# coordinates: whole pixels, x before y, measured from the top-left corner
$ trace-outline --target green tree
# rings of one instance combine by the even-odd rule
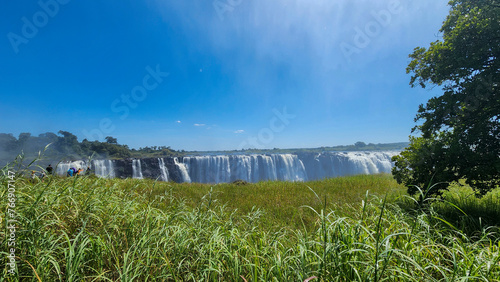
[[[118,144],[117,142],[117,138],[114,138],[110,136],[106,136],[108,137],[105,137],[106,143],[113,144]]]
[[[18,143],[20,148],[24,148],[23,147],[28,141],[31,137],[31,133],[20,133],[18,139]]]
[[[15,152],[17,147],[17,139],[10,133],[8,134],[4,133],[0,133],[0,151],[4,151],[13,154],[18,152]]]
[[[443,95],[432,98],[424,105],[420,105],[415,121],[421,123],[413,129],[413,133],[420,132],[422,136],[410,138],[410,146],[399,156],[394,157],[395,165],[393,173],[398,182],[408,185],[410,193],[415,192],[410,186],[417,185],[422,188],[433,182],[450,182],[463,178],[479,192],[484,193],[500,184],[500,95],[499,91],[500,65],[499,59],[500,51],[500,2],[495,0],[453,0],[448,3],[452,7],[441,29],[442,39],[431,43],[428,48],[417,47],[410,56],[412,60],[407,68],[407,72],[412,74],[410,86],[443,86]],[[436,192],[447,187],[443,185],[437,187]]]
[[[358,148],[363,148],[367,146],[366,143],[359,141],[355,143],[354,146]]]
[[[80,149],[80,144],[76,136],[69,132],[60,130],[58,134],[62,135],[62,137],[58,137],[58,139],[56,143],[57,148],[61,154],[62,154],[69,157],[69,156],[74,157],[80,157],[82,154],[81,147]]]

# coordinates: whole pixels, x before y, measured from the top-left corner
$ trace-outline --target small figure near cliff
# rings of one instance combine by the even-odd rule
[[[71,177],[75,175],[77,170],[76,169],[72,167],[73,168],[68,169],[67,174],[67,176]]]
[[[52,164],[49,164],[46,169],[48,175],[52,175],[53,169],[54,168],[50,165]]]

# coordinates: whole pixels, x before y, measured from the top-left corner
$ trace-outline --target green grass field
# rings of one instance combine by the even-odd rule
[[[103,179],[92,177],[46,179],[42,182],[16,177],[10,181],[4,168],[1,178],[1,197],[0,260],[2,272],[0,281],[305,281],[433,281],[500,281],[500,243],[497,226],[500,220],[500,194],[496,190],[481,199],[475,198],[471,190],[457,184],[439,200],[417,209],[415,203],[389,175],[353,176],[304,183],[272,182],[239,185],[233,184],[181,184],[131,179]],[[14,234],[16,263],[15,274],[11,276],[8,256],[11,251],[12,233],[8,221],[9,185],[15,188],[16,229]]]

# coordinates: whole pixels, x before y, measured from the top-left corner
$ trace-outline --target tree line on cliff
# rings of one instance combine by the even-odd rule
[[[131,148],[127,145],[119,144],[116,138],[109,136],[105,137],[105,142],[95,141],[90,141],[84,138],[80,143],[75,135],[69,132],[60,130],[57,134],[50,132],[45,133],[34,136],[29,133],[20,133],[17,139],[12,134],[4,133],[0,133],[0,158],[4,163],[12,160],[18,155],[22,153],[26,158],[33,158],[37,156],[39,152],[43,152],[44,157],[48,159],[59,160],[67,160],[87,158],[89,157],[117,159],[136,157],[164,157],[180,155],[184,151],[176,151],[166,146],[158,146],[146,147],[137,149]]]

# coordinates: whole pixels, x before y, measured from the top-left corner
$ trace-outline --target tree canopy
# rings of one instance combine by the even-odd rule
[[[106,142],[110,144],[118,144],[117,140],[118,139],[111,136],[106,136],[108,137],[105,137]]]
[[[499,91],[500,69],[500,2],[495,0],[453,0],[449,2],[451,9],[440,30],[443,39],[432,42],[428,48],[418,47],[410,55],[411,61],[407,68],[407,73],[412,74],[410,83],[412,87],[442,86],[444,95],[432,98],[424,105],[420,105],[415,121],[419,123],[412,132],[421,132],[421,137],[410,137],[410,145],[401,155],[394,158],[395,166],[393,173],[398,182],[408,185],[410,193],[414,192],[413,184],[422,188],[434,182],[449,182],[465,178],[467,183],[482,194],[500,185],[500,95]],[[446,185],[437,187],[442,190]]]

